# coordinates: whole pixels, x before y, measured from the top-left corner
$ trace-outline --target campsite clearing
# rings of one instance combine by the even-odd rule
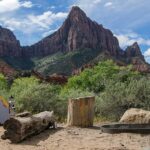
[[[59,125],[57,129],[55,130],[47,130],[44,132],[36,136],[30,138],[18,144],[11,144],[9,140],[3,141],[5,140],[0,139],[0,149],[7,150],[59,150],[150,150],[150,135],[130,134],[125,133],[117,134],[110,134],[102,133],[99,128],[100,127],[96,126],[92,128],[82,128],[70,127],[66,127],[63,125]],[[0,127],[0,136],[2,135],[4,131],[2,127]]]

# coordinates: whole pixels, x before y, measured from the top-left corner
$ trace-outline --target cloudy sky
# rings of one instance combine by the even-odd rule
[[[80,6],[87,14],[91,19],[96,21],[100,24],[103,24],[103,26],[112,30],[114,34],[118,37],[121,47],[124,48],[129,45],[136,41],[140,44],[143,53],[147,61],[150,62],[150,14],[149,12],[150,0],[0,0],[0,25],[7,28],[11,29],[20,41],[22,45],[30,45],[38,41],[44,37],[52,33],[59,28],[62,23],[67,16],[71,6],[76,5]]]

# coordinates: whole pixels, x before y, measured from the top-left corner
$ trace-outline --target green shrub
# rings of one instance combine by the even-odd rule
[[[58,95],[59,95],[60,90],[60,86],[50,85],[52,84],[40,83],[36,78],[32,77],[29,77],[31,78],[24,78],[16,79],[13,84],[10,93],[14,96],[16,103],[16,108],[18,112],[23,112],[21,111],[27,110],[31,112],[36,113],[43,111],[49,111],[54,110],[55,114],[59,114],[61,109],[61,105],[63,105],[59,99]]]
[[[6,100],[9,96],[8,92],[9,90],[6,78],[1,74],[0,75],[0,96],[3,96]]]
[[[148,78],[144,77],[138,80],[131,78],[128,83],[121,82],[109,81],[106,87],[104,92],[98,95],[96,101],[96,113],[98,116],[102,116],[107,118],[110,119],[119,120],[119,119],[126,110],[130,108],[142,108],[148,110],[150,110],[150,81]]]
[[[135,78],[140,76],[140,74],[138,72],[132,71],[130,66],[128,67],[120,67],[113,63],[113,61],[109,60],[108,61],[102,62],[101,61],[98,65],[91,69],[87,69],[83,71],[80,75],[70,78],[66,87],[66,89],[74,88],[77,89],[93,91],[93,92],[98,93],[104,91],[105,89],[106,84],[108,80],[112,79],[116,81],[116,82],[121,81],[121,82],[125,82],[129,79],[127,78],[135,77]]]

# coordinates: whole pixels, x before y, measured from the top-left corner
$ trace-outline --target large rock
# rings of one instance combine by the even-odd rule
[[[124,114],[119,122],[122,123],[131,123],[135,124],[133,123],[138,124],[145,124],[150,123],[150,111],[148,111],[140,109],[133,108],[128,110],[124,113]]]

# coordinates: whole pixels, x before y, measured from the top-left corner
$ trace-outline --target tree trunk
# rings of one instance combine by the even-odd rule
[[[68,111],[68,117],[67,122],[68,126],[73,126],[88,127],[93,126],[94,114],[94,109],[95,97],[84,97],[86,98],[71,99],[69,100]]]
[[[43,131],[49,128],[50,127],[55,127],[55,122],[53,112],[49,112],[45,111],[35,115],[27,117],[15,117],[11,118],[7,121],[4,124],[4,129],[7,131],[5,131],[3,136],[1,137],[4,139],[9,139],[11,142],[16,143],[17,143],[25,139],[30,136],[38,134]]]

